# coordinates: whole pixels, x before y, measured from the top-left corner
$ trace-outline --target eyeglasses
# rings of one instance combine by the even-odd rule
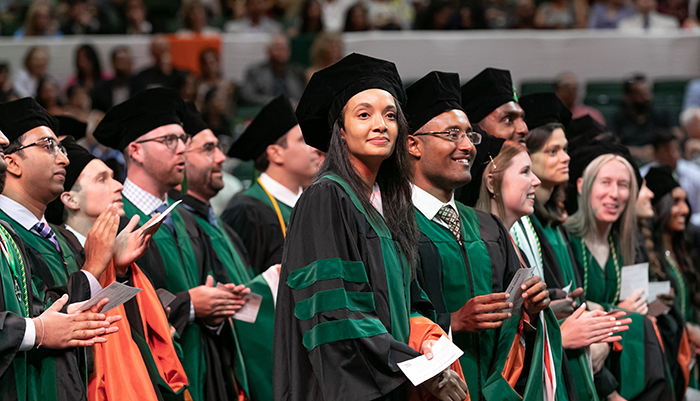
[[[44,137],[34,142],[20,147],[14,150],[6,151],[5,154],[11,154],[33,146],[39,146],[43,148],[53,154],[53,156],[57,156],[59,150],[64,156],[67,156],[67,152],[65,148],[59,144],[56,140],[50,137]]]
[[[452,130],[433,132],[417,133],[412,135],[415,136],[428,135],[437,136],[450,142],[461,144],[464,138],[468,138],[473,145],[477,145],[481,143],[481,134],[472,131],[466,132],[456,129],[452,129]]]
[[[167,149],[173,151],[177,149],[178,144],[178,140],[183,142],[184,146],[189,146],[192,138],[190,135],[185,133],[180,135],[170,134],[154,138],[134,142],[137,143],[144,143],[153,141],[161,143],[165,145]]]
[[[186,151],[189,152],[201,152],[205,153],[209,156],[214,156],[216,148],[224,154],[225,154],[225,146],[222,142],[216,143],[212,142],[208,142],[201,146],[196,148],[191,148]]]

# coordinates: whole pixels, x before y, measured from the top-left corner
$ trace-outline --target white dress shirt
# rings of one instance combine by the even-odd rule
[[[277,200],[292,208],[293,208],[301,195],[302,191],[300,186],[296,193],[275,180],[266,173],[262,173],[259,178],[263,185],[270,195],[274,197]]]
[[[414,185],[412,185],[413,192],[412,199],[414,206],[429,220],[434,221],[449,229],[449,225],[437,216],[438,212],[445,205],[449,205],[458,213],[459,213],[455,203],[454,192],[452,195],[450,200],[446,203],[444,203],[426,191]]]

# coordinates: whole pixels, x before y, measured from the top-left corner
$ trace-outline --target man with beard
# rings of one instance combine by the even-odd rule
[[[108,312],[108,315],[120,315],[125,318],[116,325],[122,329],[110,343],[97,345],[93,348],[94,366],[89,379],[88,398],[94,400],[139,399],[143,401],[172,400],[185,400],[187,379],[174,347],[166,315],[158,296],[149,280],[133,261],[142,255],[148,246],[150,236],[145,229],[147,223],[137,230],[133,231],[139,220],[135,215],[118,236],[115,247],[123,251],[122,257],[114,259],[114,264],[108,268],[100,281],[105,287],[115,281],[143,290],[139,296]],[[87,234],[93,227],[101,211],[113,207],[120,216],[124,215],[121,192],[123,187],[113,176],[112,170],[76,142],[71,136],[62,141],[72,163],[66,167],[65,191],[47,208],[47,219],[60,226],[65,220],[65,228],[61,234],[77,259],[83,254]]]
[[[476,76],[461,87],[462,106],[470,121],[475,122],[474,130],[482,135],[482,144],[478,147],[479,151],[471,167],[472,181],[466,186],[457,190],[455,196],[461,202],[469,206],[475,206],[482,178],[480,173],[488,162],[490,155],[494,157],[505,140],[510,140],[524,143],[528,130],[524,118],[524,112],[518,103],[518,99],[509,71],[492,68],[486,68]]]
[[[249,189],[233,197],[221,218],[240,235],[250,256],[251,265],[255,274],[260,274],[271,266],[281,263],[284,239],[291,212],[301,194],[303,186],[309,183],[317,171],[321,160],[319,151],[306,144],[289,100],[282,96],[278,96],[263,108],[241,136],[232,146],[227,155],[243,160],[254,160],[256,169],[262,173]]]
[[[76,272],[66,279],[67,287],[48,289],[44,287],[37,289],[32,271],[34,258],[30,258],[22,238],[15,232],[13,224],[5,217],[0,222],[0,278],[0,387],[0,397],[4,400],[86,400],[85,386],[81,372],[84,367],[84,355],[79,348],[105,342],[102,336],[116,332],[118,328],[109,326],[119,320],[118,316],[108,318],[99,312],[108,300],[104,300],[84,313],[77,312],[77,305],[66,305],[68,301],[74,302],[84,300],[91,296],[88,278],[91,273]],[[27,130],[30,136],[39,130],[44,134],[51,132],[46,125],[52,122],[31,99],[22,99],[19,109],[14,108],[17,104],[6,103],[0,110],[1,115],[0,146],[6,148],[11,144],[3,131],[15,133],[19,130]],[[88,239],[92,249],[111,256],[109,249],[114,239],[111,229],[116,227],[114,210],[100,215],[96,230],[91,232]],[[7,166],[4,153],[0,150],[0,193],[5,189]],[[93,272],[100,276],[102,270],[94,268]],[[45,310],[46,303],[52,303],[51,307]],[[10,108],[14,113],[5,114]],[[20,111],[26,114],[13,114]],[[16,164],[12,169],[17,172]]]
[[[558,327],[553,314],[545,322],[537,316],[549,304],[548,297],[535,301],[544,290],[539,277],[532,277],[525,282],[527,295],[521,315],[512,316],[502,311],[511,307],[505,290],[519,266],[518,258],[511,249],[509,234],[498,218],[454,201],[454,190],[472,180],[468,169],[475,157],[475,144],[481,143],[481,134],[474,132],[460,103],[459,78],[458,74],[433,71],[407,88],[406,114],[410,133],[407,142],[414,174],[413,199],[420,231],[418,280],[438,312],[438,322],[446,332],[451,328],[454,342],[465,352],[460,361],[462,365],[473,367],[464,371],[471,399],[504,399],[505,394],[517,392],[525,398],[541,396],[544,386],[543,361],[521,351],[520,342],[527,343],[530,349],[547,349],[549,343],[543,334],[545,327]],[[557,364],[548,364],[550,375],[562,376]],[[561,359],[561,346],[551,351],[556,363]],[[502,367],[513,364],[524,367],[511,373]],[[543,385],[526,386],[528,382],[541,380]]]
[[[150,248],[138,262],[156,289],[164,288],[177,296],[170,304],[171,312],[170,321],[177,330],[184,353],[183,364],[190,385],[189,390],[194,401],[232,399],[236,393],[231,370],[228,330],[221,330],[227,318],[233,315],[242,302],[230,291],[213,287],[214,280],[228,282],[224,268],[214,254],[210,242],[192,214],[183,208],[173,209],[153,236],[157,248]],[[124,152],[128,173],[122,191],[125,215],[128,219],[138,214],[143,222],[154,214],[163,212],[173,202],[167,198],[167,191],[184,181],[185,153],[191,139],[180,126],[185,110],[184,103],[175,90],[164,88],[155,88],[143,91],[125,102],[110,109],[94,132],[95,138],[103,145]]]

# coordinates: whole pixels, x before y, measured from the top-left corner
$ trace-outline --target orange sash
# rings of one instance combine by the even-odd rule
[[[410,333],[408,345],[415,350],[422,353],[421,347],[424,341],[431,340],[437,340],[442,336],[447,334],[436,324],[427,318],[421,316],[410,318]],[[423,388],[409,386],[408,397],[409,401],[416,401],[420,400],[431,401],[437,401],[438,399]],[[464,380],[462,369],[458,358],[450,367],[454,371],[459,374],[460,378]],[[470,400],[469,394],[467,390],[466,401]]]
[[[88,390],[89,401],[119,400],[157,401],[157,397],[141,352],[132,337],[124,306],[122,305],[106,313],[108,316],[121,315],[123,319],[114,324],[119,328],[118,333],[109,336],[106,343],[93,345],[94,369],[89,379]],[[146,340],[161,378],[176,393],[187,385],[187,379],[183,368],[176,354],[171,337],[168,321],[159,299],[150,282],[140,270],[134,262],[131,267],[133,286],[143,290],[136,296]],[[103,287],[115,281],[115,269],[111,263],[99,282]]]

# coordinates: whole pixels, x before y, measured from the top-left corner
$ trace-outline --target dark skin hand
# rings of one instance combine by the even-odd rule
[[[549,306],[550,302],[549,293],[546,284],[542,282],[540,276],[533,276],[528,279],[521,285],[521,289],[524,291],[522,295],[524,302],[523,306],[530,317],[531,321],[535,319],[539,313]]]
[[[507,293],[495,293],[471,298],[460,310],[451,314],[451,326],[454,331],[461,331],[476,332],[501,327],[504,321],[510,317],[512,313],[500,313],[501,310],[512,308],[512,303],[506,302],[509,297]]]
[[[562,299],[556,300],[551,301],[550,306],[551,310],[554,312],[557,319],[564,319],[570,316],[574,312],[578,305],[575,300],[583,293],[583,289],[579,287],[575,290],[569,293],[566,298]]]

